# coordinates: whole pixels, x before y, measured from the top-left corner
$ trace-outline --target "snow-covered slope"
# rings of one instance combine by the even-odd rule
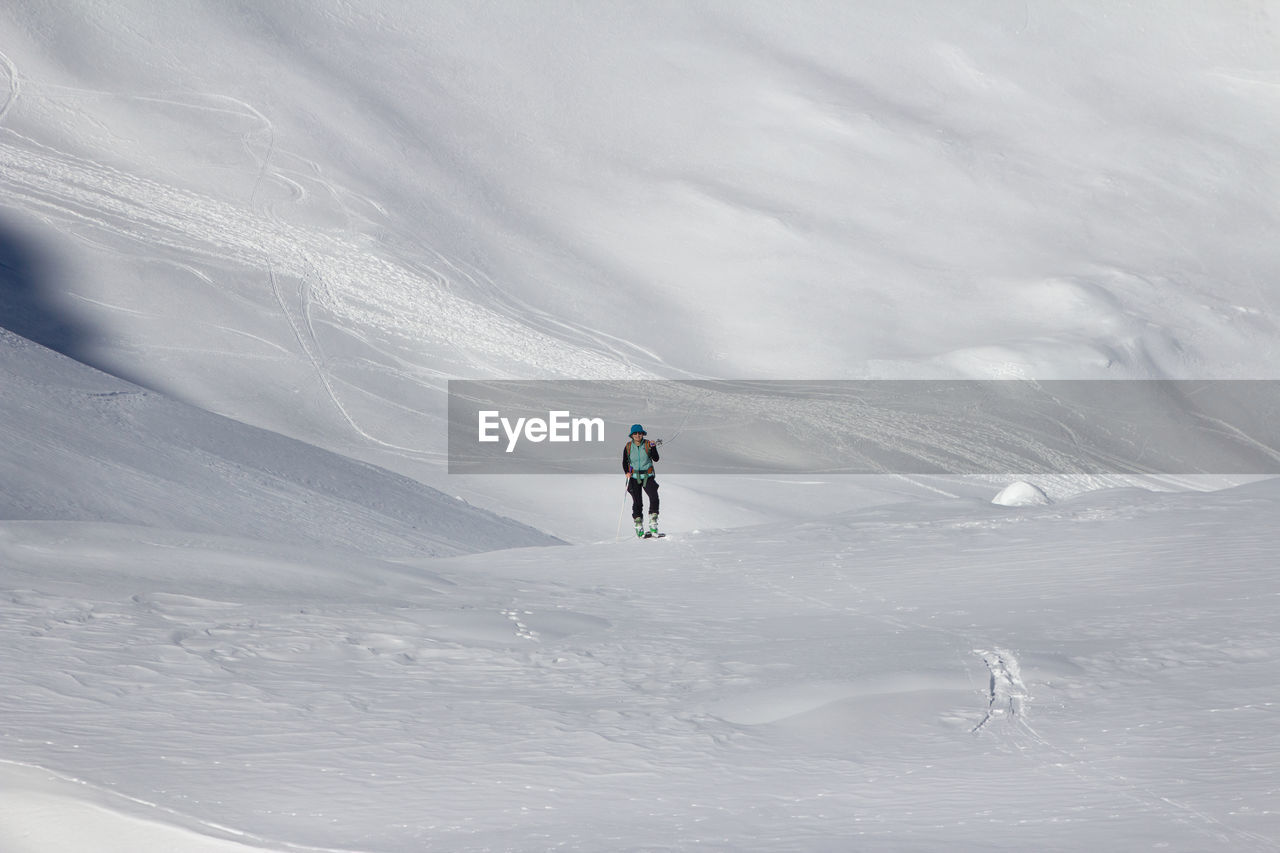
[[[0,124],[0,175],[8,202],[36,215],[62,266],[42,283],[101,333],[94,361],[228,415],[429,476],[420,454],[439,450],[430,399],[446,376],[1001,377],[1272,376],[1279,206],[1276,20],[1267,4],[1045,4],[979,0],[945,4],[717,3],[668,5],[455,3],[156,8],[146,1],[83,6],[25,0],[0,11],[8,91]]]
[[[0,329],[0,431],[7,437],[0,451],[0,517],[15,519],[102,521],[256,538],[274,542],[333,547],[368,553],[444,555],[555,542],[553,538],[392,473],[174,401],[104,374]]]
[[[30,820],[24,808],[63,796],[131,821],[225,837],[227,828],[267,849],[417,850],[1062,850],[1131,849],[1272,851],[1279,837],[1280,735],[1275,706],[1280,488],[1275,480],[1209,496],[1110,491],[1047,507],[1006,508],[975,501],[916,502],[790,524],[631,543],[498,552],[411,565],[334,558],[319,551],[129,528],[17,521],[0,523],[3,754],[0,785],[24,796],[0,801],[0,825],[28,828],[28,850],[54,850],[66,824]],[[95,850],[164,850],[162,841],[122,848],[105,839]]]

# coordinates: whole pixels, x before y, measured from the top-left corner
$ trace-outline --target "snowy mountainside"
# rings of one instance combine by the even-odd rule
[[[553,538],[388,471],[200,410],[102,373],[0,329],[0,430],[8,437],[0,450],[0,518],[111,522],[384,554],[442,555],[555,542]]]
[[[731,0],[646,4],[473,0],[255,3],[15,0],[0,5],[0,643],[0,844],[3,853],[506,850],[654,851],[1280,850],[1278,480],[1198,494],[1106,489],[1108,476],[1060,474],[1003,491],[1009,480],[674,475],[728,429],[768,438],[733,410],[626,414],[662,437],[690,428],[663,453],[664,540],[630,539],[614,450],[599,473],[560,477],[447,475],[445,389],[449,379],[1276,379],[1280,226],[1280,12],[1272,0],[858,2]],[[936,422],[846,425],[844,412],[800,426],[847,441],[871,430],[992,461],[1023,420],[985,444],[945,411]]]
[[[98,339],[77,357],[204,407],[432,482],[439,476],[439,391],[447,377],[993,378],[1271,377],[1275,363],[1277,168],[1271,154],[1280,138],[1274,10],[1266,4],[1071,5],[975,0],[944,5],[715,2],[674,7],[482,3],[156,7],[141,1],[79,6],[24,0],[1,11],[0,161],[7,205],[36,217],[62,268],[40,284]]]

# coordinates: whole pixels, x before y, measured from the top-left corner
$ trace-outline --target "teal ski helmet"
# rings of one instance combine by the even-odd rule
[[[643,435],[647,435],[646,431],[643,428],[640,424],[633,424],[629,432],[629,435],[633,435],[639,433]]]

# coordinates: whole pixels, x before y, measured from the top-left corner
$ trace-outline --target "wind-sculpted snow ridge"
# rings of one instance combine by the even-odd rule
[[[554,544],[553,538],[398,475],[197,409],[106,375],[0,329],[0,430],[8,437],[0,449],[0,518],[118,522],[368,552],[446,555],[517,546]]]
[[[670,535],[660,547],[630,541],[572,548],[516,550],[404,564],[314,549],[114,525],[0,522],[0,715],[5,719],[4,758],[84,783],[62,814],[108,794],[116,812],[213,836],[210,826],[275,850],[308,847],[402,853],[424,849],[739,850],[1138,849],[1276,851],[1280,822],[1272,801],[1280,779],[1280,727],[1275,726],[1280,633],[1274,621],[1280,480],[1214,494],[1159,495],[1132,490],[1079,497],[1050,506],[1003,508],[979,500],[920,502],[744,530]],[[33,839],[58,837],[52,820],[27,822]],[[158,828],[135,853],[167,851]]]

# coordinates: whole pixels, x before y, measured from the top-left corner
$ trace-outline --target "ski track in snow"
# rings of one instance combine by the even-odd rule
[[[418,458],[440,458],[442,454],[403,446],[384,441],[366,431],[350,413],[335,390],[331,374],[326,365],[323,352],[311,321],[310,306],[311,289],[309,282],[311,272],[305,273],[299,281],[298,312],[301,317],[301,323],[296,321],[283,293],[272,263],[267,261],[267,273],[272,292],[300,350],[312,366],[330,401],[351,429],[367,441],[401,454]]]
[[[57,93],[128,100],[253,119],[256,126],[243,134],[243,146],[257,164],[247,209],[209,195],[127,173],[42,144],[6,128],[0,128],[0,183],[13,200],[69,228],[91,226],[166,255],[203,258],[209,263],[261,269],[303,357],[312,365],[326,396],[347,426],[364,440],[394,455],[417,460],[442,460],[444,453],[383,440],[366,428],[343,401],[334,372],[326,360],[312,320],[313,302],[343,321],[351,334],[382,355],[381,369],[416,384],[456,375],[456,371],[393,368],[400,358],[359,331],[364,328],[402,340],[445,348],[459,364],[484,363],[492,372],[589,378],[649,378],[655,376],[641,362],[661,364],[658,354],[599,331],[555,317],[512,296],[479,272],[473,272],[427,245],[414,250],[429,261],[404,262],[381,255],[371,241],[333,229],[304,228],[284,221],[273,202],[262,199],[265,182],[276,181],[290,189],[290,204],[306,201],[309,191],[273,161],[282,158],[275,123],[246,100],[211,93],[183,99],[89,91],[57,86],[32,86],[36,98],[52,102]],[[351,193],[323,179],[320,164],[302,159],[308,181],[317,184],[349,219],[351,214],[343,197]],[[6,57],[11,91],[0,118],[14,105],[19,89],[17,69]],[[282,278],[297,282],[299,298],[296,310],[287,303]],[[465,282],[471,298],[454,294],[453,279]],[[384,207],[360,194],[359,201],[386,216]],[[197,272],[208,284],[217,285],[208,275]]]
[[[9,79],[9,91],[4,104],[0,108],[0,123],[2,123],[12,107],[18,100],[21,88],[20,80],[17,68],[8,56],[0,51],[0,66],[3,66]]]
[[[354,324],[371,327],[401,339],[437,342],[474,358],[481,356],[496,363],[559,376],[637,378],[633,366],[539,331],[510,316],[449,293],[449,272],[429,267],[415,269],[377,254],[369,241],[354,238],[339,230],[315,230],[285,223],[268,211],[251,210],[214,197],[132,174],[48,146],[3,127],[4,142],[0,142],[0,182],[11,201],[67,225],[91,225],[137,244],[258,270],[271,263],[275,274],[301,279],[313,273],[325,282],[319,293],[324,308]],[[277,152],[276,134],[269,120],[251,106],[241,103],[236,113],[260,120],[268,137],[267,150],[261,157],[249,204],[255,205],[263,179],[274,174],[269,161]],[[17,98],[16,70],[11,70],[10,105]],[[190,108],[228,111],[189,101],[181,103]]]

